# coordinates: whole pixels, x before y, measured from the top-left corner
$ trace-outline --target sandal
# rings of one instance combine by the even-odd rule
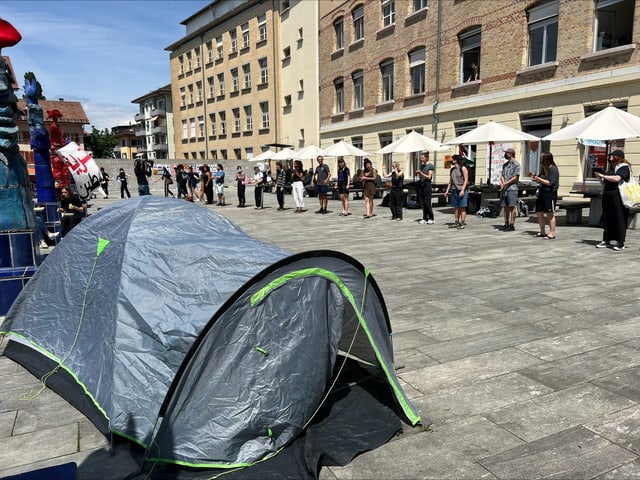
[[[547,240],[555,240],[556,238],[556,236],[553,236],[545,235],[544,239]]]
[[[539,238],[543,238],[547,237],[546,233],[542,233],[538,232],[539,233],[536,233],[535,237]]]

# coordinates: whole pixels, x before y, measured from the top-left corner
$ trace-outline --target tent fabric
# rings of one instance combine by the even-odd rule
[[[55,371],[45,382],[87,415],[105,433],[112,432],[144,446],[148,462],[196,468],[269,468],[285,450],[285,459],[301,443],[334,407],[336,388],[345,388],[351,396],[359,390],[342,384],[349,362],[356,362],[362,375],[355,383],[374,379],[380,386],[365,410],[350,415],[360,419],[376,411],[376,402],[394,403],[396,413],[370,420],[372,430],[383,432],[363,442],[352,428],[353,439],[344,439],[344,453],[301,449],[306,458],[290,461],[293,473],[296,464],[312,475],[317,466],[305,460],[346,462],[362,451],[377,447],[398,430],[399,417],[414,425],[421,419],[403,391],[394,370],[389,317],[380,290],[370,273],[356,260],[338,252],[316,251],[294,255],[251,238],[214,211],[188,202],[146,196],[119,202],[91,216],[71,231],[36,272],[7,315],[1,330],[13,334],[5,353],[39,376]],[[315,441],[310,443],[324,449],[327,443]]]

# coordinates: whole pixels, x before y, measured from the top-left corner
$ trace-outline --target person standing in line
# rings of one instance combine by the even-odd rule
[[[160,179],[157,180],[163,180],[164,192],[164,196],[166,197],[170,197],[168,196],[174,197],[173,193],[170,189],[170,185],[174,183],[173,182],[172,176],[169,171],[166,167],[163,167]]]
[[[214,174],[215,184],[215,188],[218,200],[217,206],[226,206],[226,203],[224,193],[224,185],[225,175],[224,168],[222,164],[217,164],[216,168],[216,172]]]
[[[238,207],[242,208],[246,206],[246,198],[245,194],[246,190],[247,176],[243,171],[242,167],[239,164],[237,167],[235,178],[237,185]]]
[[[189,196],[195,201],[199,201],[199,199],[196,195],[196,188],[198,181],[199,183],[199,178],[198,174],[193,171],[193,166],[189,166],[187,174],[187,183],[189,192]]]
[[[305,190],[304,182],[306,178],[306,174],[303,168],[302,161],[298,160],[295,160],[291,177],[292,185],[292,192],[296,206],[296,209],[294,213],[303,213],[305,206],[304,202]]]
[[[392,170],[390,174],[386,174],[384,164],[382,164],[382,179],[391,179],[391,189],[389,193],[389,207],[392,215],[391,220],[400,221],[403,219],[403,199],[404,177],[404,173],[400,168],[400,164],[396,161],[392,161]]]
[[[617,251],[621,251],[625,249],[626,232],[629,218],[629,208],[625,207],[622,201],[618,187],[619,183],[629,181],[631,174],[630,164],[625,158],[623,150],[613,150],[609,156],[610,160],[609,169],[603,174],[596,171],[595,175],[603,184],[602,202],[604,226],[603,239],[595,248],[607,248],[611,246],[611,241],[616,240],[616,244],[612,246],[613,250]]]
[[[117,176],[117,180],[121,183],[120,184],[121,199],[125,199],[124,198],[125,193],[129,199],[131,196],[128,187],[128,176],[125,172],[123,168],[120,168]]]
[[[134,163],[134,173],[136,177],[138,192],[139,196],[150,195],[148,179],[152,174],[151,167],[150,163],[146,160],[142,159],[136,159]]]
[[[555,208],[559,183],[559,171],[554,161],[552,153],[548,152],[542,152],[541,157],[542,173],[538,175],[530,171],[529,176],[540,185],[536,202],[536,212],[540,231],[535,235],[546,240],[552,240],[556,238],[555,230],[556,228]],[[547,215],[549,226],[549,234],[546,233],[545,214]]]
[[[102,189],[104,193],[104,199],[108,199],[109,190],[108,190],[110,178],[107,172],[105,171],[104,167],[100,167],[100,186]]]
[[[203,185],[206,200],[205,204],[209,205],[213,204],[213,177],[209,166],[206,163],[203,167],[202,179],[201,181]]]
[[[337,187],[338,193],[340,197],[342,205],[342,212],[338,215],[342,216],[346,216],[350,215],[349,210],[349,191],[351,180],[351,176],[349,168],[347,167],[344,159],[340,159],[338,162]]]
[[[363,195],[365,202],[366,213],[364,214],[364,218],[369,218],[373,217],[374,198],[376,189],[375,184],[378,174],[375,168],[374,169],[371,162],[367,157],[363,161],[363,170],[360,178],[363,183]]]
[[[516,205],[518,193],[518,185],[520,174],[520,164],[515,159],[515,151],[512,147],[505,149],[504,157],[507,161],[503,165],[500,180],[500,205],[504,211],[504,217],[505,221],[504,226],[500,229],[503,231],[515,231],[515,219],[517,215],[517,210]]]
[[[312,184],[314,184],[319,199],[320,209],[314,213],[323,214],[327,214],[328,198],[328,188],[330,177],[330,171],[328,166],[324,164],[324,160],[322,154],[316,158],[318,164],[315,170],[312,180]]]
[[[199,201],[202,202],[205,200],[205,194],[206,196],[205,188],[206,184],[205,173],[205,168],[206,164],[200,166],[199,169],[200,175],[199,173],[200,179],[200,192],[198,196]]]
[[[454,223],[448,227],[450,228],[465,229],[466,225],[466,212],[468,197],[468,171],[467,167],[463,165],[463,158],[457,154],[452,156],[451,163],[450,180],[445,193],[445,199],[451,192],[451,206],[455,209],[454,214]]]
[[[181,163],[175,167],[175,174],[177,189],[177,198],[186,198],[188,194],[188,174],[184,171],[184,167]]]
[[[255,165],[254,170],[254,178],[253,182],[255,187],[254,189],[255,209],[260,209],[264,208],[263,201],[264,200],[263,195],[264,185],[265,183],[264,178],[265,176],[263,172],[261,172],[259,167]]]
[[[276,161],[276,176],[275,180],[277,201],[279,206],[277,210],[281,211],[285,210],[284,205],[284,197],[285,191],[284,191],[286,180],[286,172],[284,169],[281,161]]]
[[[418,192],[418,197],[422,210],[422,218],[419,222],[419,224],[435,224],[433,209],[431,204],[432,200],[432,184],[435,167],[429,160],[429,152],[423,152],[420,157],[421,165],[417,172],[419,177]]]

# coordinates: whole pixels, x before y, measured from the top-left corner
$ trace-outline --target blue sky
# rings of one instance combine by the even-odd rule
[[[0,16],[11,23],[22,34],[22,40],[15,46],[2,49],[2,55],[10,57],[19,85],[24,85],[24,72],[32,71],[43,87],[43,93],[47,100],[63,99],[82,103],[90,123],[100,130],[118,125],[128,125],[139,110],[132,100],[170,83],[169,52],[164,49],[185,35],[185,27],[179,23],[210,3],[210,0],[160,0],[24,1],[1,0],[0,5]],[[22,87],[17,95],[22,98]]]

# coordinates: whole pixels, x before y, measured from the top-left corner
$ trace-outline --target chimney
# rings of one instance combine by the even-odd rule
[[[64,101],[64,98],[59,98],[58,101],[62,101],[60,102]]]

